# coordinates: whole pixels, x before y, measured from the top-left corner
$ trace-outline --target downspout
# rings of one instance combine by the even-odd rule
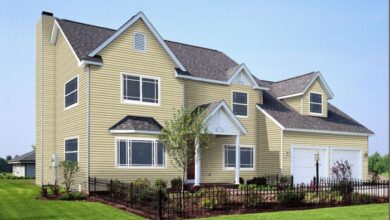
[[[87,188],[87,189],[88,194],[90,190],[89,186],[90,170],[90,82],[91,78],[90,71],[90,65],[87,65],[87,78],[88,76],[87,89],[87,181],[88,179]]]
[[[43,81],[44,83],[43,76],[44,78],[43,69],[43,41],[44,34],[43,31],[43,17],[41,17],[41,87],[40,91],[41,101],[41,108],[40,117],[41,121],[40,122],[41,132],[40,137],[41,135],[41,185],[45,184],[44,183],[44,164],[43,166],[44,160],[44,152],[43,129],[43,106],[44,108],[43,101],[44,101],[43,96]]]

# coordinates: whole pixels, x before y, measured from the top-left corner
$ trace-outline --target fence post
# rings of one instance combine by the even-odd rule
[[[113,199],[113,182],[111,178],[110,180],[110,184],[109,182],[110,190],[109,188],[110,191],[111,199]]]
[[[97,180],[95,176],[94,179],[94,192],[92,193],[96,194],[96,188]]]
[[[158,220],[161,220],[163,217],[162,204],[163,200],[162,195],[162,191],[160,188],[158,191]]]
[[[290,180],[290,186],[292,190],[294,186],[294,180],[293,175],[291,175]]]

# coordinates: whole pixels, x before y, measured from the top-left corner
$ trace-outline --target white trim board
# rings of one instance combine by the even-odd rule
[[[186,71],[186,70],[179,60],[169,48],[163,39],[144,14],[143,12],[139,12],[128,21],[112,35],[107,39],[99,46],[87,55],[93,57],[99,53],[101,51],[108,45],[118,37],[130,27],[137,21],[140,19],[142,19],[153,35],[161,45],[171,58],[178,67],[184,71]]]

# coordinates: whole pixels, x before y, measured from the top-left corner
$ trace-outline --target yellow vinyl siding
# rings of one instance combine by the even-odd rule
[[[110,134],[108,130],[112,126],[127,115],[152,117],[158,121],[162,126],[166,120],[171,118],[176,109],[182,108],[183,100],[183,83],[174,77],[174,72],[175,64],[149,30],[145,25],[141,19],[135,23],[104,49],[100,53],[104,60],[102,67],[91,67],[91,105],[90,109],[91,119],[91,145],[90,158],[91,176],[95,176],[103,178],[115,178],[125,181],[132,181],[138,178],[147,178],[153,180],[157,178],[163,178],[169,180],[181,174],[177,169],[173,167],[169,160],[167,168],[115,168],[115,137],[138,137],[139,135]],[[121,72],[156,77],[160,77],[160,106],[151,106],[136,104],[127,104],[121,103]],[[134,32],[140,32],[145,34],[146,38],[146,52],[134,51]],[[145,137],[153,138],[153,135],[146,135]]]
[[[313,115],[323,117],[327,117],[327,103],[328,98],[318,79],[314,81],[314,82],[303,96],[303,114],[306,115]],[[310,92],[322,93],[322,115],[316,114],[312,114],[308,111],[310,111],[309,107],[310,107],[309,101],[310,103]]]
[[[362,150],[363,160],[362,165],[363,175],[363,179],[366,179],[368,176],[368,158],[364,156],[368,151],[368,137],[362,136],[335,135],[333,134],[322,134],[308,133],[294,132],[284,131],[283,141],[284,145],[284,170],[285,174],[290,174],[291,170],[290,165],[291,167],[291,154],[290,150],[292,145],[307,146],[334,147],[347,148],[354,148]],[[329,174],[331,173],[330,170],[332,164],[330,163],[331,157],[329,154]]]
[[[258,90],[254,90],[251,86],[235,85],[221,85],[189,80],[184,80],[185,84],[185,95],[186,107],[191,108],[214,101],[225,100],[228,106],[232,109],[232,91],[248,92],[248,117],[240,117],[238,118],[246,129],[248,133],[240,137],[240,141],[241,145],[250,145],[255,147],[255,165],[257,168],[257,159],[259,154],[258,145],[258,136],[256,132],[257,126],[256,122],[258,114],[257,115],[256,103],[262,103],[262,92]],[[217,137],[215,140],[214,145],[209,148],[206,153],[202,153],[201,172],[201,182],[234,182],[234,170],[223,170],[224,160],[223,144],[235,144],[235,136],[225,137]],[[241,176],[245,179],[251,178],[256,175],[258,169],[250,170],[245,170],[241,171]]]
[[[55,140],[56,152],[59,161],[63,161],[65,159],[64,146],[64,140],[65,138],[78,136],[78,147],[79,171],[77,175],[77,179],[74,186],[77,190],[77,185],[81,184],[83,190],[87,188],[87,91],[87,84],[88,76],[83,67],[78,67],[78,62],[65,38],[62,34],[58,34],[55,50],[56,78],[56,85],[55,89],[56,99],[56,119]],[[71,108],[65,110],[65,83],[72,79],[78,75],[78,104]],[[58,176],[61,180],[61,171]]]
[[[303,114],[303,97],[301,96],[297,96],[295,97],[294,97],[283,99],[283,101],[295,110],[301,114]]]
[[[271,174],[275,174],[280,173],[281,163],[280,159],[281,141],[281,130],[269,117],[265,116],[262,112],[258,111],[258,121],[257,119],[258,124],[257,129],[258,141],[259,145],[257,148],[259,152],[258,153],[257,165],[258,169],[258,175]]]
[[[38,185],[42,183],[41,161],[43,157],[43,184],[52,183],[54,176],[54,172],[51,168],[52,164],[51,159],[54,148],[54,131],[53,129],[55,125],[55,92],[54,55],[54,48],[49,41],[51,34],[52,26],[54,21],[53,17],[43,15],[37,25],[37,58],[36,62],[37,90],[37,113],[38,117],[36,123],[37,132],[36,145],[37,158],[36,171],[36,181]],[[43,156],[42,154],[42,147],[43,149]],[[43,79],[42,76],[42,71],[43,73]]]

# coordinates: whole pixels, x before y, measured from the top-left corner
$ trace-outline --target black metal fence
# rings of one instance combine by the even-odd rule
[[[92,178],[90,180],[90,195],[114,202],[139,211],[149,218],[161,219],[178,218],[187,218],[223,214],[256,212],[277,210],[314,208],[361,204],[388,202],[388,181],[375,181],[357,180],[339,181],[332,179],[320,179],[318,185],[314,184],[308,184],[294,185],[290,182],[282,186],[281,183],[261,185],[252,184],[240,185],[223,184],[194,187],[182,193],[171,189],[158,189],[147,186],[137,186],[132,183],[123,183],[113,180],[107,180]]]

